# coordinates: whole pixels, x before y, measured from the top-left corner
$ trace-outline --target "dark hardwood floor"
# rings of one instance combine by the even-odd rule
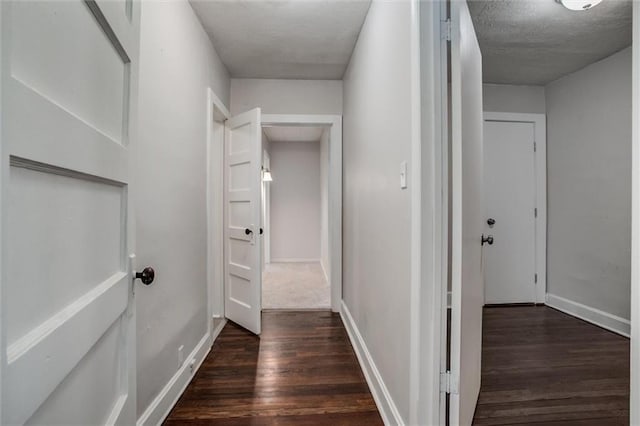
[[[364,425],[371,426],[383,424],[360,368],[339,315],[320,311],[312,312],[269,311],[263,313],[263,332],[260,339],[231,322],[226,325],[209,355],[166,421],[166,425]]]
[[[482,386],[474,420],[475,425],[579,425],[627,425],[629,413],[629,340],[625,338],[545,306],[485,308],[483,321]]]

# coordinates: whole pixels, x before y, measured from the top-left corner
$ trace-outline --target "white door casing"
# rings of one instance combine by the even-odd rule
[[[225,244],[224,252],[225,260],[225,314],[227,318],[256,334],[261,334],[261,238],[260,231],[262,210],[261,205],[261,171],[262,159],[261,116],[260,108],[256,108],[228,119],[225,128]]]
[[[494,237],[494,244],[485,248],[484,254],[485,304],[515,303],[536,303],[535,262],[536,251],[535,230],[536,187],[535,182],[535,155],[534,151],[535,131],[535,123],[485,120],[484,125],[484,170],[485,233]],[[496,223],[491,226],[486,222],[491,218]]]
[[[134,143],[139,34],[139,2],[128,1],[75,1],[57,2],[1,2],[1,147],[2,283],[0,289],[1,311],[0,424],[136,424],[135,344],[135,316],[132,271],[134,244],[132,226],[131,150]]]
[[[484,218],[482,174],[482,128],[483,124],[482,107],[482,59],[466,0],[452,0],[451,5],[451,115],[452,134],[451,161],[451,265],[452,300],[451,323],[451,372],[450,421],[452,425],[471,425],[480,388],[482,329],[482,311],[484,299],[481,238]]]

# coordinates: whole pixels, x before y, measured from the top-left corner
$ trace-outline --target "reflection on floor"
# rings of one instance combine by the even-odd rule
[[[483,322],[482,385],[473,425],[531,424],[540,425],[628,425],[629,407],[629,339],[623,337],[545,306],[529,306],[525,307],[496,307],[484,309]]]
[[[230,322],[224,328],[202,366],[166,420],[165,425],[224,425],[228,426],[253,425],[257,426],[278,425],[308,426],[313,425],[353,425],[382,426],[383,424],[339,315],[328,311],[306,312],[271,311],[263,313],[262,334],[258,337]]]
[[[314,263],[273,263],[267,264],[263,274],[262,305],[263,309],[330,309],[330,290],[320,263],[315,261]]]

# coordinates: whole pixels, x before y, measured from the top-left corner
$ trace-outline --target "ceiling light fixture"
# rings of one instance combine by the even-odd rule
[[[603,0],[556,0],[569,10],[576,11],[583,11],[588,10],[594,7],[599,4]]]

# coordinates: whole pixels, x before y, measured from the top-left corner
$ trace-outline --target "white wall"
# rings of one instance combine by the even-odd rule
[[[320,257],[320,212],[321,208],[320,185],[320,142],[285,142],[272,140],[270,144],[271,169],[273,180],[270,185],[270,223],[271,261],[318,261]]]
[[[137,253],[139,268],[149,265],[156,269],[156,280],[150,287],[136,284],[137,338],[138,416],[146,409],[178,369],[178,347],[184,345],[185,357],[191,352],[207,332],[207,275],[206,254],[207,250],[206,207],[206,90],[209,86],[227,105],[229,100],[229,76],[187,1],[175,2],[143,2],[140,69],[138,162],[135,193]]]
[[[329,255],[329,232],[328,209],[329,159],[329,155],[330,129],[325,129],[322,134],[320,142],[320,231],[320,262],[328,282],[331,273]]]
[[[262,113],[279,114],[342,114],[342,82],[337,80],[284,80],[262,79],[231,79],[231,114],[237,114],[258,107],[262,108]]]
[[[352,317],[390,395],[405,423],[409,421],[410,397],[411,216],[411,191],[400,189],[399,173],[401,161],[408,161],[411,171],[412,113],[412,93],[418,89],[412,86],[411,61],[411,2],[393,2],[374,0],[367,16],[344,78],[344,108],[343,131],[344,135],[343,254],[343,294],[344,302]]]
[[[630,319],[631,150],[631,70],[631,48],[627,49],[549,84],[546,89],[548,148],[548,293],[553,294],[626,319]]]
[[[271,262],[270,245],[270,197],[270,188],[271,182],[262,181],[262,226],[264,231],[262,239],[262,260],[263,268],[266,264]],[[263,169],[270,170],[271,165],[270,162],[270,141],[263,129],[262,134],[262,144],[263,152],[262,165]]]
[[[493,112],[528,113],[537,113],[544,114],[546,110],[545,101],[545,88],[541,86],[506,85],[492,84],[483,84],[483,110]]]

